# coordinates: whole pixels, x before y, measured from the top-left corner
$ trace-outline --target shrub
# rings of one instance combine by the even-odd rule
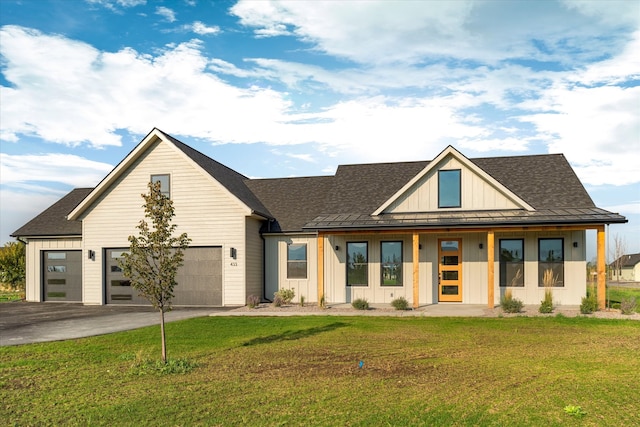
[[[321,308],[325,309],[326,307],[326,301],[324,295],[323,295],[320,300],[320,303],[319,304]]]
[[[276,292],[274,296],[279,295],[281,299],[283,304],[290,304],[293,299],[295,296],[295,291],[292,289],[280,289],[280,290]]]
[[[247,304],[249,308],[255,308],[259,306],[260,302],[260,297],[259,297],[255,295],[250,295],[247,299]]]
[[[368,310],[369,308],[369,304],[367,300],[363,298],[358,298],[352,302],[352,307],[359,310]]]
[[[545,289],[545,294],[544,298],[541,302],[541,304],[539,308],[539,312],[542,313],[552,313],[554,308],[553,303],[552,292],[550,288],[546,288],[548,289]]]
[[[401,297],[394,299],[391,303],[391,305],[397,310],[408,310],[409,306],[409,304],[407,300],[403,297]]]
[[[305,297],[302,295],[300,295],[299,299],[299,303],[301,307],[304,307],[305,305]]]
[[[590,314],[596,311],[597,309],[597,299],[595,293],[591,293],[587,296],[582,298],[582,301],[580,307],[580,313],[583,314]]]
[[[277,291],[274,295],[273,303],[271,304],[276,307],[280,307],[282,306],[284,302],[282,298],[278,292]]]
[[[522,309],[523,305],[522,301],[518,299],[513,297],[510,289],[508,289],[502,297],[500,303],[502,310],[507,313],[519,313]]]
[[[629,298],[624,298],[621,300],[620,307],[622,314],[629,315],[633,314],[636,310],[637,306],[637,301],[635,297],[627,297]]]

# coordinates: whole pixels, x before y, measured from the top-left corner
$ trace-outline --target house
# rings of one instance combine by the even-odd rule
[[[611,280],[620,281],[636,281],[640,282],[640,252],[635,254],[629,254],[623,255],[609,265],[610,269],[610,276]]]
[[[175,305],[242,306],[252,294],[269,300],[278,289],[290,288],[309,302],[346,303],[364,297],[371,303],[386,303],[403,296],[415,307],[430,304],[486,304],[493,308],[507,288],[527,304],[539,304],[544,295],[544,282],[553,288],[553,297],[558,304],[579,304],[586,290],[586,230],[596,230],[600,295],[604,296],[604,225],[627,222],[624,217],[596,207],[562,154],[469,159],[450,145],[431,161],[341,165],[333,176],[271,179],[249,179],[155,128],[94,188],[76,189],[12,234],[27,244],[27,301],[76,301],[88,304],[144,304],[118,266],[118,259],[128,247],[127,236],[137,233],[136,224],[144,217],[141,194],[146,192],[148,181],[160,182],[163,190],[174,202],[177,233],[187,232],[192,241],[185,254],[185,263],[179,273],[174,301]]]

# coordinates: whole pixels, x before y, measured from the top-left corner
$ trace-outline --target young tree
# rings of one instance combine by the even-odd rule
[[[21,242],[7,242],[0,250],[0,282],[8,285],[15,290],[23,290],[25,282],[25,245]]]
[[[166,364],[166,346],[164,313],[172,309],[173,289],[177,285],[176,276],[178,268],[183,265],[184,250],[188,247],[190,240],[185,232],[178,237],[172,237],[177,225],[170,223],[175,215],[172,200],[161,193],[160,182],[148,184],[149,194],[142,194],[144,201],[145,217],[151,221],[152,229],[144,219],[138,224],[139,236],[129,236],[128,240],[130,244],[129,253],[124,255],[120,262],[124,274],[130,279],[132,287],[138,291],[140,296],[146,297],[160,313],[160,318],[162,349],[162,362]]]

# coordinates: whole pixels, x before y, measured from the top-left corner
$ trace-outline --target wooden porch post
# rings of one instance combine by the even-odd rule
[[[413,253],[413,308],[419,308],[419,235],[416,231],[413,234],[413,246],[412,244]]]
[[[600,225],[597,229],[597,301],[599,310],[604,310],[606,301],[606,277],[605,254],[605,225]]]
[[[317,241],[317,278],[318,306],[322,306],[324,295],[324,235],[318,232]]]
[[[488,284],[488,308],[494,308],[495,304],[494,285],[495,282],[494,277],[494,269],[495,265],[494,254],[494,231],[490,229],[487,233],[487,260],[488,278],[487,276]]]

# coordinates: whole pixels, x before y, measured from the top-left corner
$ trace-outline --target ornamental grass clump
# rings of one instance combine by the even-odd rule
[[[634,314],[637,308],[637,301],[635,297],[629,297],[627,298],[623,298],[620,303],[620,305],[621,313],[625,315],[629,315]]]
[[[580,309],[580,314],[591,314],[597,310],[597,299],[595,293],[591,292],[588,296],[582,298]]]
[[[282,301],[283,304],[290,304],[293,299],[295,296],[295,291],[292,289],[282,289],[278,291],[277,291],[274,296],[276,295],[280,297]]]
[[[363,298],[358,298],[352,302],[352,307],[358,310],[368,310],[369,308],[369,304],[367,300]]]
[[[507,289],[502,297],[500,301],[500,306],[505,313],[518,313],[522,311],[523,305],[522,301],[512,296],[512,291],[509,289]]]
[[[391,302],[391,305],[397,310],[408,310],[409,308],[409,304],[407,300],[403,297],[398,297]]]
[[[552,313],[554,308],[553,303],[553,299],[552,288],[556,285],[557,281],[557,276],[554,276],[553,271],[554,270],[548,269],[543,273],[543,283],[545,290],[545,294],[544,298],[541,302],[539,309],[539,313]]]
[[[255,295],[250,295],[247,299],[247,304],[249,308],[256,308],[259,306],[260,302],[260,297],[259,297]]]

